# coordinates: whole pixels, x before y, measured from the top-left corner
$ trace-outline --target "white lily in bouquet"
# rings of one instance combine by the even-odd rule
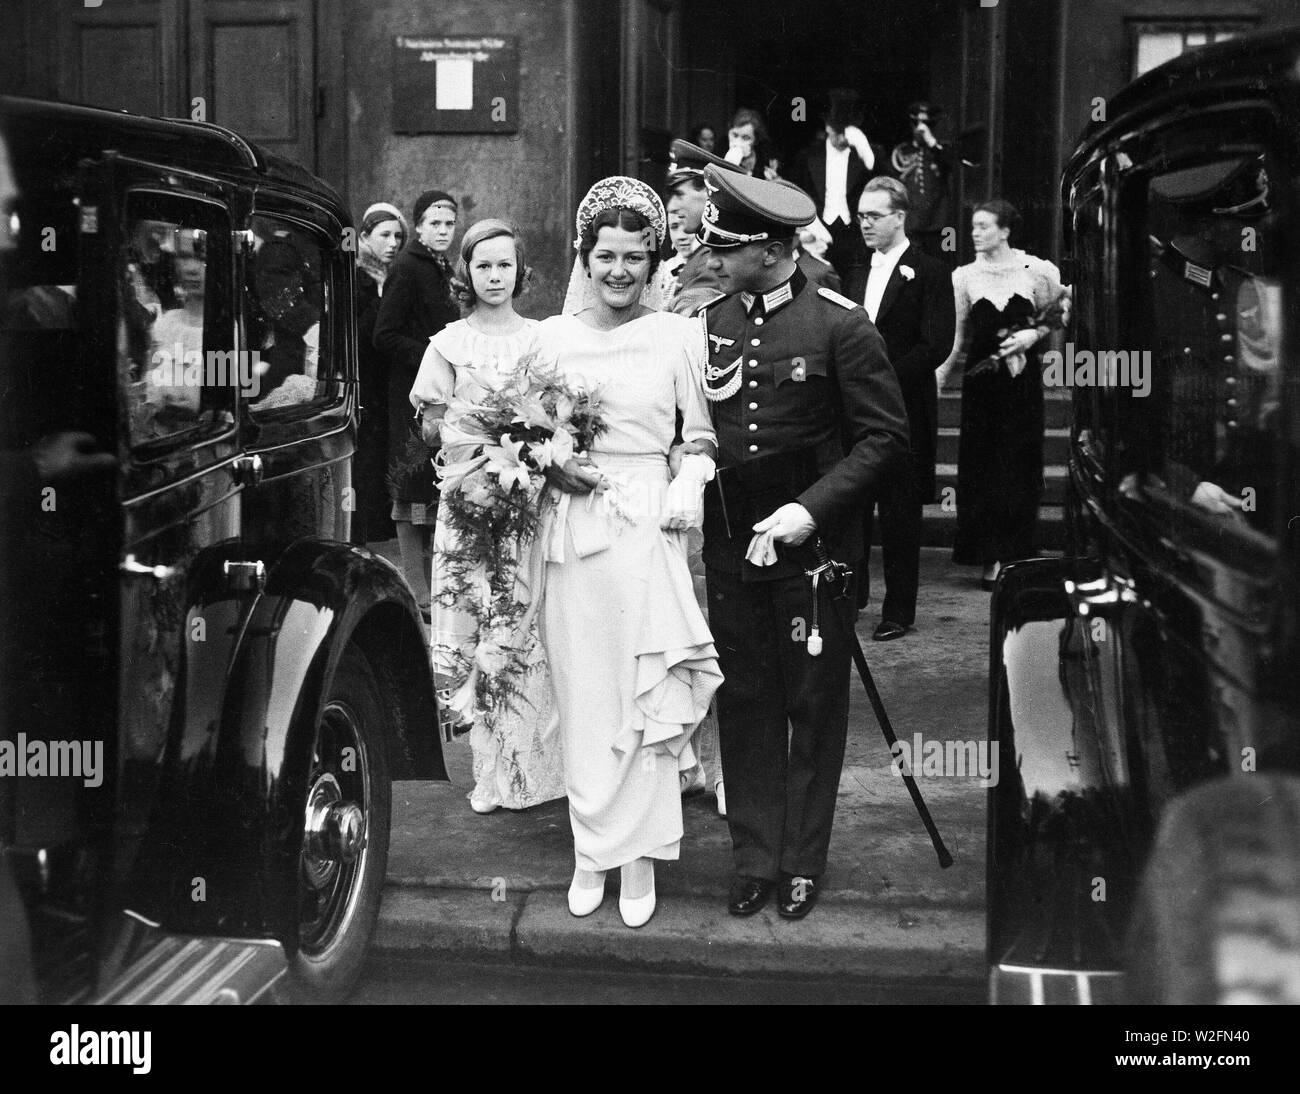
[[[448,579],[438,593],[439,600],[471,612],[477,621],[477,646],[470,654],[457,653],[459,675],[466,679],[448,704],[465,720],[475,720],[515,704],[523,693],[518,683],[526,670],[527,637],[537,605],[535,590],[538,569],[530,564],[545,508],[552,503],[552,492],[546,489],[546,469],[584,456],[606,427],[599,414],[599,393],[575,387],[525,356],[503,386],[474,402],[452,399],[442,424],[442,446],[437,467],[444,515],[457,545],[442,556]]]

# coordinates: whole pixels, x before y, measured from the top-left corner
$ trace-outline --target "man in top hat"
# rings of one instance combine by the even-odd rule
[[[906,410],[882,340],[860,306],[830,290],[811,286],[793,258],[797,230],[815,217],[813,201],[797,187],[706,168],[709,197],[698,238],[711,249],[709,264],[724,294],[703,308],[708,339],[705,392],[712,404],[721,469],[706,493],[704,529],[710,620],[725,681],[716,698],[736,869],[728,901],[732,914],[752,915],[777,891],[779,914],[799,919],[813,907],[824,871],[846,738],[853,604],[808,575],[825,556],[851,564],[861,556],[862,508],[880,489],[907,445]]]
[[[708,250],[699,243],[698,234],[706,203],[704,169],[710,165],[722,171],[741,172],[741,168],[685,140],[675,139],[671,147],[672,164],[667,183],[669,211],[680,211],[683,219],[682,228],[692,236],[692,250],[678,269],[671,299],[665,299],[665,307],[678,314],[691,315],[706,301],[718,296],[717,280],[708,265]]]
[[[818,215],[832,238],[826,257],[842,279],[866,259],[862,244],[856,230],[854,213],[862,190],[868,179],[883,169],[881,156],[857,125],[857,95],[848,88],[830,92],[830,104],[822,116],[822,131],[812,145],[795,158],[790,178],[813,198]]]
[[[924,99],[910,104],[908,113],[911,137],[894,147],[889,158],[888,171],[906,186],[910,202],[904,228],[908,238],[920,246],[925,253],[946,263],[950,268],[956,264],[956,249],[943,251],[942,234],[945,227],[952,226],[950,203],[950,184],[953,161],[951,150],[938,141],[930,127],[943,112]]]

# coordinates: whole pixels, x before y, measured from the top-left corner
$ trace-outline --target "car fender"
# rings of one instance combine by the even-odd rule
[[[357,642],[394,689],[400,715],[389,739],[393,778],[446,778],[424,632],[409,588],[393,566],[362,547],[303,539],[286,548],[264,572],[232,555],[235,545],[201,555],[193,572],[177,708],[156,801],[133,876],[130,907],[144,918],[173,933],[277,937],[292,953],[296,948],[298,859],[302,841],[306,790],[315,727],[338,660],[349,643]]]
[[[1123,839],[1122,806],[1108,777],[1102,722],[1118,717],[1091,682],[1087,625],[1072,606],[1065,584],[1089,579],[1089,563],[1069,558],[1025,560],[1004,567],[991,602],[988,739],[999,751],[1000,781],[989,790],[987,858],[987,948],[993,1002],[1088,1002],[1117,993],[1134,871]]]

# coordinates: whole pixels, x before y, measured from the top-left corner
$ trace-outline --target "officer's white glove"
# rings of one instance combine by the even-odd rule
[[[678,531],[701,525],[703,517],[703,485],[714,478],[716,468],[715,461],[707,455],[696,453],[688,453],[682,457],[680,470],[668,486],[660,525],[662,529]]]
[[[769,533],[775,541],[796,546],[802,544],[816,529],[816,523],[805,507],[798,503],[789,503],[780,507],[770,516],[754,525],[753,530],[757,533]]]

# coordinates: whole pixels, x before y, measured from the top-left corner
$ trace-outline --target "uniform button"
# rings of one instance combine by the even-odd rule
[[[758,451],[758,446],[753,444],[749,445],[749,451],[752,453]]]
[[[754,318],[754,324],[757,326],[761,326],[764,321],[763,317],[759,316]]]
[[[758,405],[755,401],[748,404],[748,409],[752,411],[758,409]]]
[[[760,339],[754,337],[751,341],[751,345],[754,347],[758,347],[760,344]]]
[[[758,363],[757,359],[751,359],[748,363],[751,368],[755,368],[758,367]]]
[[[758,380],[751,379],[748,383],[749,388],[756,388],[758,385]]]
[[[751,423],[748,428],[752,432],[757,430],[759,426],[755,423]]]
[[[1230,376],[1225,379],[1225,384],[1230,387],[1236,386],[1236,377]]]

